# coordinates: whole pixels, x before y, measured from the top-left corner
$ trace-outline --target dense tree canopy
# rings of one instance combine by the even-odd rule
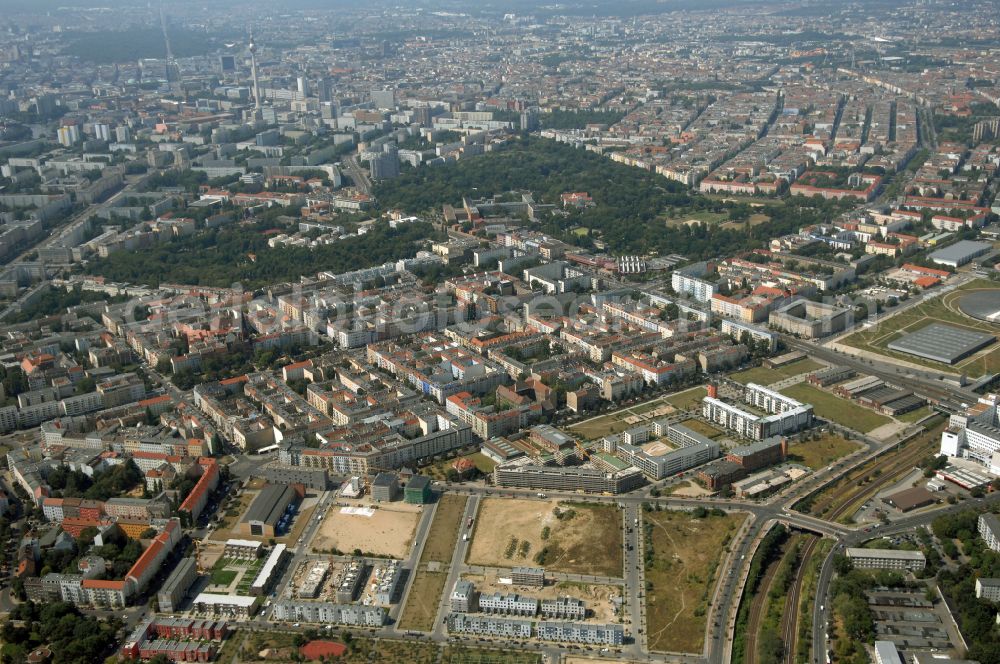
[[[4,662],[19,662],[36,647],[46,645],[52,652],[52,664],[91,664],[104,660],[115,648],[116,621],[107,622],[83,615],[77,608],[68,603],[60,602],[38,605],[29,601],[15,607],[10,615],[11,620],[4,624],[0,633],[3,641],[2,658]]]
[[[88,273],[102,275],[111,280],[157,286],[162,282],[227,287],[239,282],[245,287],[254,287],[276,282],[295,281],[302,275],[312,275],[321,271],[344,272],[413,256],[419,248],[418,241],[431,237],[433,232],[429,224],[421,223],[405,224],[393,230],[385,223],[376,224],[368,233],[315,248],[301,247],[268,247],[269,232],[275,229],[273,222],[263,219],[249,224],[205,230],[190,236],[175,239],[138,252],[119,251],[89,264],[86,269]]]
[[[596,206],[581,210],[568,210],[566,215],[543,220],[538,228],[570,243],[588,245],[593,234],[599,235],[613,254],[678,253],[694,259],[723,255],[761,246],[774,236],[797,231],[801,226],[828,221],[842,211],[842,203],[799,197],[767,201],[757,210],[771,219],[750,228],[726,228],[721,224],[667,225],[665,216],[668,212],[723,211],[735,218],[747,218],[749,210],[744,202],[725,202],[690,192],[684,185],[644,170],[618,164],[594,153],[538,137],[524,137],[486,154],[447,165],[406,170],[399,178],[383,181],[375,192],[384,207],[397,207],[415,213],[436,209],[445,204],[459,205],[464,197],[487,197],[515,190],[531,192],[537,202],[559,204],[562,192],[588,191]],[[592,232],[582,237],[569,231],[580,226]]]
[[[77,497],[104,501],[109,498],[119,496],[132,490],[144,479],[142,473],[134,463],[130,460],[123,464],[117,465],[96,475],[92,478],[77,470],[70,470],[68,466],[61,466],[49,472],[47,480],[54,493],[64,497]]]

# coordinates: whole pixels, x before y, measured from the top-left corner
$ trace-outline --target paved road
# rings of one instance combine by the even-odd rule
[[[406,582],[403,594],[399,598],[398,603],[390,610],[389,615],[393,629],[397,628],[400,612],[405,605],[412,585],[412,578],[415,574],[418,566],[437,507],[437,503],[430,506],[425,506],[418,524],[409,556],[402,566],[409,571],[410,578]]]
[[[447,638],[444,623],[446,617],[450,611],[450,603],[449,599],[451,592],[462,573],[471,539],[466,539],[463,535],[469,533],[465,525],[471,519],[475,520],[478,510],[480,500],[479,496],[474,495],[468,500],[462,517],[459,536],[457,540],[444,590],[440,602],[432,634],[434,639],[443,641]]]
[[[918,527],[928,525],[938,517],[988,505],[1000,503],[1000,493],[993,493],[981,499],[963,502],[926,513],[896,520],[888,525],[867,531],[863,529],[850,532],[839,540],[824,560],[817,583],[815,600],[813,607],[813,662],[825,664],[828,649],[827,640],[827,627],[829,619],[829,586],[833,576],[833,564],[834,556],[849,547],[856,546],[871,538],[912,532]]]
[[[863,359],[828,348],[820,344],[789,337],[784,339],[789,348],[801,351],[815,358],[831,364],[851,367],[860,373],[876,376],[886,381],[897,383],[904,380],[908,386],[916,393],[938,402],[967,403],[974,402],[977,396],[968,389],[939,380],[941,374],[902,367],[884,361]]]
[[[623,532],[624,544],[624,581],[623,598],[628,618],[629,629],[632,639],[632,645],[629,649],[633,656],[640,655],[645,651],[645,602],[641,600],[645,596],[643,569],[643,552],[644,542],[641,512],[637,504],[630,503],[625,505],[623,517],[625,527]]]
[[[372,183],[364,169],[360,166],[357,155],[350,155],[343,160],[344,171],[350,176],[354,185],[363,193],[370,196],[372,189]]]

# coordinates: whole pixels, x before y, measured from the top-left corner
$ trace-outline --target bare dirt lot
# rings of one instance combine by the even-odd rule
[[[472,542],[467,559],[468,564],[491,567],[511,567],[523,565],[535,565],[562,572],[621,578],[623,566],[622,541],[621,537],[622,517],[619,509],[611,506],[539,500],[527,500],[486,498],[480,506]]]
[[[622,595],[622,586],[588,584],[563,581],[540,588],[531,589],[531,596],[540,599],[551,599],[567,596],[582,600],[587,610],[586,622],[612,623],[616,621],[615,610],[611,600]],[[470,581],[475,585],[477,592],[484,594],[496,592],[507,593],[511,592],[511,585],[499,583],[499,577],[503,575],[492,571],[484,575],[474,574],[463,574],[462,578]]]
[[[333,549],[348,554],[358,550],[364,553],[403,559],[408,555],[416,527],[420,518],[421,506],[401,504],[381,505],[371,511],[371,516],[344,513],[340,507],[334,506],[330,508],[311,544],[313,552],[327,552]]]

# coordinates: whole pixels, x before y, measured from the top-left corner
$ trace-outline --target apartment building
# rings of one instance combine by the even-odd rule
[[[769,415],[759,415],[711,396],[704,397],[702,415],[708,419],[743,437],[758,440],[787,434],[807,428],[813,424],[813,407],[809,404],[803,404],[770,389],[750,382],[744,389],[744,401]]]
[[[271,617],[275,620],[333,624],[368,627],[381,627],[387,622],[387,612],[385,608],[380,606],[370,606],[350,604],[346,605],[322,602],[275,601]]]
[[[540,621],[537,625],[537,636],[540,640],[613,646],[621,646],[624,642],[624,626],[615,624],[597,624],[556,621]]]
[[[163,584],[156,594],[159,612],[167,613],[173,613],[177,611],[198,575],[196,562],[194,558],[187,557],[180,560],[176,567]]]
[[[482,636],[503,637],[510,639],[524,639],[532,637],[532,620],[510,619],[464,613],[453,613],[448,616],[447,623],[449,632],[461,634],[470,634]]]
[[[641,425],[625,432],[604,438],[602,442],[604,451],[617,457],[626,463],[637,468],[652,481],[660,480],[717,458],[720,451],[719,443],[696,432],[681,424],[661,420],[650,424]],[[640,445],[650,438],[650,434],[665,439],[667,443],[647,448]]]
[[[545,572],[544,568],[518,566],[511,569],[511,580],[514,585],[536,587],[540,588],[545,586]]]
[[[985,513],[980,515],[977,523],[979,533],[988,547],[994,551],[1000,552],[1000,519],[995,515],[991,513]]]
[[[483,613],[522,616],[535,616],[538,611],[539,601],[535,598],[526,597],[516,593],[508,594],[495,592],[486,594],[480,594],[478,601],[479,610]]]
[[[543,599],[540,603],[540,610],[543,617],[553,619],[576,620],[583,620],[586,616],[586,610],[584,602],[576,598],[566,596],[562,596],[552,599]]]

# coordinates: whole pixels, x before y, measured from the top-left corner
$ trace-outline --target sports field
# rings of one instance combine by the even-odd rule
[[[994,334],[998,333],[997,325],[969,317],[959,309],[959,299],[971,292],[999,289],[997,283],[983,279],[977,279],[941,296],[933,298],[885,318],[875,325],[852,334],[839,342],[847,346],[951,373],[964,373],[971,377],[978,377],[987,373],[1000,371],[1000,344],[995,344],[953,365],[946,364],[887,349],[887,345],[906,334],[921,329],[934,322],[948,324]]]

